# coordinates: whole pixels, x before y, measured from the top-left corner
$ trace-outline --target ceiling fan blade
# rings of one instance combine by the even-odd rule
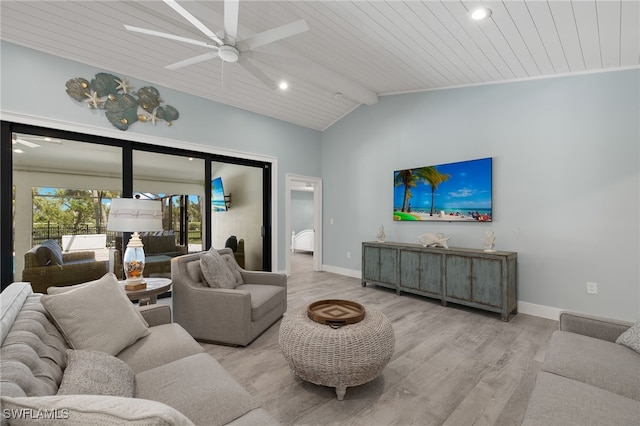
[[[171,70],[175,70],[187,66],[208,60],[217,57],[217,52],[207,52],[207,53],[200,55],[171,64],[164,67],[166,69]]]
[[[16,142],[31,148],[35,148],[40,147],[40,145],[33,142],[27,141],[23,139],[17,138],[16,137],[15,142]]]
[[[224,44],[216,34],[207,27],[193,15],[181,6],[174,0],[163,0],[164,2],[178,13],[193,25],[204,34],[211,39],[220,45]]]
[[[236,46],[240,51],[248,50],[252,50],[258,47],[295,35],[310,30],[305,20],[302,19],[297,21],[256,34],[238,42]]]
[[[127,25],[125,24],[124,26],[127,30],[144,34],[150,35],[183,42],[200,46],[210,48],[217,48],[217,46],[201,41],[171,34],[138,27]]]
[[[239,9],[239,0],[225,0],[224,5],[224,25],[225,39],[228,44],[235,45],[236,40],[237,36]]]
[[[232,85],[232,67],[233,67],[232,63],[226,62],[227,61],[222,61],[222,87],[225,89],[231,89]]]
[[[238,63],[262,82],[268,87],[272,90],[278,89],[276,83],[272,80],[254,64],[246,58],[241,58]]]
[[[249,51],[245,53],[242,53],[250,58],[268,64],[276,66],[284,64],[286,65],[305,68],[311,66],[311,61],[305,58],[300,57],[286,56],[256,51]]]

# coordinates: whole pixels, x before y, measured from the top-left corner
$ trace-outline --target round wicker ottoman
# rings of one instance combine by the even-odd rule
[[[343,400],[347,387],[357,386],[371,381],[380,374],[391,358],[394,352],[395,337],[391,323],[385,315],[373,308],[366,308],[365,317],[361,322],[336,328],[315,322],[308,318],[306,305],[286,313],[282,321],[279,334],[279,344],[284,356],[293,372],[302,379],[318,385],[336,387],[337,400]]]

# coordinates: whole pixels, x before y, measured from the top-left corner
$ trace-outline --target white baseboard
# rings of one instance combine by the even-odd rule
[[[562,309],[555,308],[547,306],[530,303],[526,302],[518,301],[518,312],[521,313],[535,316],[553,320],[558,321]]]
[[[323,264],[322,266],[322,270],[328,272],[334,273],[351,277],[361,279],[362,275],[360,270],[355,270],[344,268],[329,265]]]
[[[520,313],[558,321],[560,313],[562,309],[520,301],[518,303],[518,312]],[[356,270],[344,268],[323,264],[321,269],[324,271],[361,279],[362,275],[360,270]]]

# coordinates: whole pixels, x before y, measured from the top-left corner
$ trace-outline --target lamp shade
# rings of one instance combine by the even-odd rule
[[[127,232],[154,231],[159,231],[163,229],[162,222],[162,206],[161,201],[153,200],[144,200],[124,198],[113,198],[111,204],[107,225],[107,230]]]

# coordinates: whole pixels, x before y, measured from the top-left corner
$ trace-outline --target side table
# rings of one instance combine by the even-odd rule
[[[125,290],[126,294],[130,300],[138,300],[141,307],[142,306],[157,303],[157,296],[170,290],[172,282],[171,279],[165,278],[144,277],[147,285],[145,289],[131,291]],[[120,284],[124,289],[125,281],[119,281]]]

